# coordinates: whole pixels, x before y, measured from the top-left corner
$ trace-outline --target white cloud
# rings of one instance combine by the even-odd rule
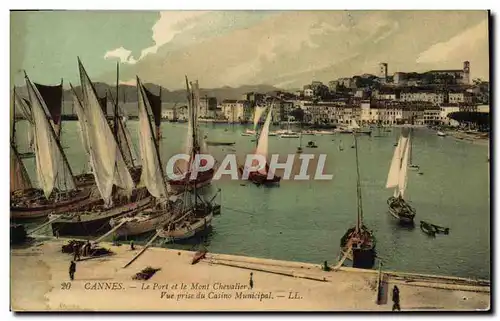
[[[104,56],[105,59],[115,58],[119,59],[121,63],[135,64],[137,61],[132,57],[131,56],[131,51],[124,48],[124,47],[120,47],[113,50],[107,52]]]
[[[186,24],[182,28],[180,25],[184,22],[188,22],[207,13],[206,11],[164,11],[160,13],[160,19],[155,24],[152,29],[153,33],[153,40],[156,44],[142,50],[139,60],[143,59],[147,55],[151,53],[156,53],[161,46],[169,42],[178,34],[189,29],[193,28],[196,23],[192,21]]]
[[[467,59],[467,55],[470,53],[471,49],[474,49],[476,42],[481,41],[488,38],[488,24],[487,20],[485,20],[475,26],[468,29],[464,32],[458,35],[457,35],[445,42],[436,43],[425,51],[421,53],[417,59],[416,63],[436,63],[448,61],[452,58],[462,58],[457,56],[463,56],[463,61]]]
[[[133,79],[130,79],[126,81],[119,81],[119,84],[134,86],[137,84],[137,80],[135,78],[131,78]]]
[[[156,53],[160,47],[169,42],[178,34],[192,28],[196,25],[195,19],[203,15],[208,13],[208,11],[164,11],[160,13],[160,18],[152,28],[153,34],[152,38],[155,43],[153,46],[143,49],[138,60],[131,56],[131,51],[122,47],[106,52],[104,59],[115,58],[119,58],[121,63],[135,64],[151,53]]]

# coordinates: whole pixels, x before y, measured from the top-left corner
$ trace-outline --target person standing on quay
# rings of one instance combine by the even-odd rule
[[[253,289],[253,272],[250,273],[250,278],[249,283],[250,289]]]
[[[397,286],[395,285],[393,289],[392,296],[393,304],[392,311],[398,310],[396,311],[401,311],[400,306],[400,301],[399,290]]]
[[[74,279],[74,275],[76,271],[76,263],[73,261],[71,261],[69,269],[70,280],[73,281]]]

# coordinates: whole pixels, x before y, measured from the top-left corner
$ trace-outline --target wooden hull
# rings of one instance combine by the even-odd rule
[[[90,197],[91,193],[90,189],[85,189],[78,191],[77,195],[66,200],[57,202],[53,202],[46,204],[36,206],[26,207],[11,207],[11,219],[19,220],[28,219],[33,219],[45,217],[52,213],[56,214],[61,213],[73,211],[85,206],[92,204],[98,201],[98,200]]]
[[[251,172],[250,174],[249,172],[248,180],[257,185],[274,186],[278,186],[280,182],[281,178],[280,176],[273,175],[275,176],[271,179],[267,179],[267,173],[266,175],[256,172]],[[243,175],[244,170],[243,166],[239,167],[239,171],[240,175]]]
[[[26,239],[27,238],[27,234],[24,225],[18,224],[10,224],[10,244],[19,244],[23,243]]]
[[[86,187],[94,186],[96,184],[94,175],[91,173],[84,173],[86,174],[82,174],[75,176],[75,181],[77,186],[81,188]]]
[[[110,226],[112,227],[117,226],[123,220],[128,220],[127,222],[118,228],[115,232],[119,237],[140,235],[148,233],[156,230],[160,226],[167,223],[171,219],[171,215],[159,215],[155,216],[149,215],[144,215],[144,217],[142,213],[130,218],[126,218],[110,219]]]
[[[159,236],[166,239],[167,242],[179,241],[188,239],[193,237],[204,232],[211,227],[211,223],[213,218],[213,214],[211,213],[204,217],[197,218],[192,222],[186,226],[180,227],[169,231],[163,228],[163,229],[158,230]]]
[[[152,198],[148,196],[140,200],[134,202],[123,204],[101,212],[93,212],[91,211],[71,213],[65,216],[64,216],[52,223],[52,230],[55,236],[57,230],[59,235],[84,236],[94,236],[101,235],[110,230],[111,227],[109,223],[110,219],[127,214],[133,214],[133,213],[147,208],[150,204]]]
[[[352,261],[352,266],[356,268],[370,269],[374,266],[375,262],[376,254],[376,241],[374,236],[370,233],[364,225],[361,230],[362,230],[364,235],[364,240],[360,241],[356,238],[355,231],[355,227],[349,228],[344,235],[341,240],[341,251],[343,255],[347,254],[350,247],[352,250],[351,255],[346,258]]]
[[[231,146],[235,144],[235,142],[220,142],[208,141],[205,143],[209,146]]]
[[[416,214],[414,209],[407,204],[403,201],[404,205],[402,206],[398,206],[397,203],[397,199],[393,197],[390,197],[387,202],[389,206],[389,213],[395,218],[399,220],[401,224],[407,224],[405,225],[411,224],[409,225],[414,224],[414,219]]]
[[[189,171],[183,179],[175,180],[169,180],[168,182],[175,193],[181,193],[187,190],[192,190],[196,183],[196,188],[200,188],[206,186],[210,184],[214,175],[214,170],[210,168],[210,170],[198,173],[196,180],[189,180],[190,175]]]

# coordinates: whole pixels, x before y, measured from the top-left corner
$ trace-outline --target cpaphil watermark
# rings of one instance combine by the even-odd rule
[[[167,162],[166,174],[169,179],[174,180],[183,179],[188,174],[190,180],[196,180],[199,174],[210,170],[214,170],[213,180],[218,180],[225,176],[230,177],[231,180],[247,180],[252,173],[256,172],[267,176],[268,179],[272,179],[276,174],[277,170],[282,172],[281,180],[294,180],[298,181],[311,180],[332,180],[334,175],[325,173],[326,154],[292,154],[286,155],[286,160],[280,162],[280,155],[283,159],[283,155],[276,154],[272,154],[268,162],[263,155],[255,154],[247,154],[244,161],[239,163],[235,154],[227,154],[220,164],[215,168],[216,161],[212,155],[208,154],[197,154],[189,166],[190,158],[189,154],[175,154]],[[178,170],[180,161],[190,168],[179,175]]]

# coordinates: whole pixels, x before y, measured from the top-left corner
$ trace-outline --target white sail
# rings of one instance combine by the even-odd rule
[[[255,154],[263,156],[266,160],[267,162],[268,150],[268,140],[269,129],[271,121],[272,115],[273,104],[272,104],[269,110],[267,115],[266,120],[262,128],[262,130],[260,134],[258,143],[257,148]],[[265,166],[259,171],[262,175],[267,173]]]
[[[35,148],[37,175],[40,187],[43,189],[45,197],[49,198],[54,188],[56,188],[61,191],[67,191],[75,189],[75,183],[71,171],[62,151],[51,123],[49,122],[47,108],[40,94],[36,88],[26,75],[26,80],[34,125],[36,139],[35,140]]]
[[[351,123],[351,129],[359,129],[360,127],[354,118],[353,120],[352,118]]]
[[[399,191],[398,196],[399,196],[403,197],[404,195],[405,189],[406,191],[408,176],[407,178],[409,156],[410,146],[409,141],[408,143],[407,141],[405,150],[403,155],[400,173],[399,174],[398,185],[398,189]]]
[[[253,130],[255,133],[258,124],[262,115],[265,111],[267,107],[266,106],[262,107],[260,106],[256,106],[254,112],[254,118],[253,123],[254,125]]]
[[[386,188],[393,188],[399,185],[399,178],[401,167],[401,163],[404,150],[405,152],[406,144],[408,139],[403,136],[401,136],[398,141],[397,147],[395,149],[391,163],[389,172],[386,185]]]
[[[134,187],[134,183],[123,159],[121,152],[113,135],[111,129],[103,112],[92,84],[81,62],[79,60],[80,77],[83,97],[85,116],[88,122],[87,131],[93,167],[93,172],[97,186],[102,197],[106,204],[111,204],[112,189],[113,184],[124,189],[129,195]]]
[[[15,110],[13,114],[16,113],[16,110],[20,112],[24,119],[25,119],[29,122],[29,126],[27,130],[27,142],[30,150],[33,150],[34,146],[34,138],[33,131],[34,133],[33,120],[31,110],[31,108],[27,102],[19,96],[17,92],[14,89],[14,104],[13,108],[15,108]]]
[[[13,144],[11,144],[10,157],[10,191],[13,192],[18,190],[22,190],[31,188],[32,186],[31,182],[28,175],[23,163],[16,149]]]
[[[162,199],[167,197],[167,190],[162,170],[162,166],[159,155],[148,111],[151,110],[149,103],[139,78],[137,78],[138,99],[139,115],[139,138],[140,152],[142,164],[141,182],[146,186],[151,195],[158,199]]]
[[[33,124],[33,121],[31,113],[31,109],[30,107],[25,100],[20,97],[17,92],[14,91],[14,108],[20,112],[24,119],[25,119],[31,124]]]

